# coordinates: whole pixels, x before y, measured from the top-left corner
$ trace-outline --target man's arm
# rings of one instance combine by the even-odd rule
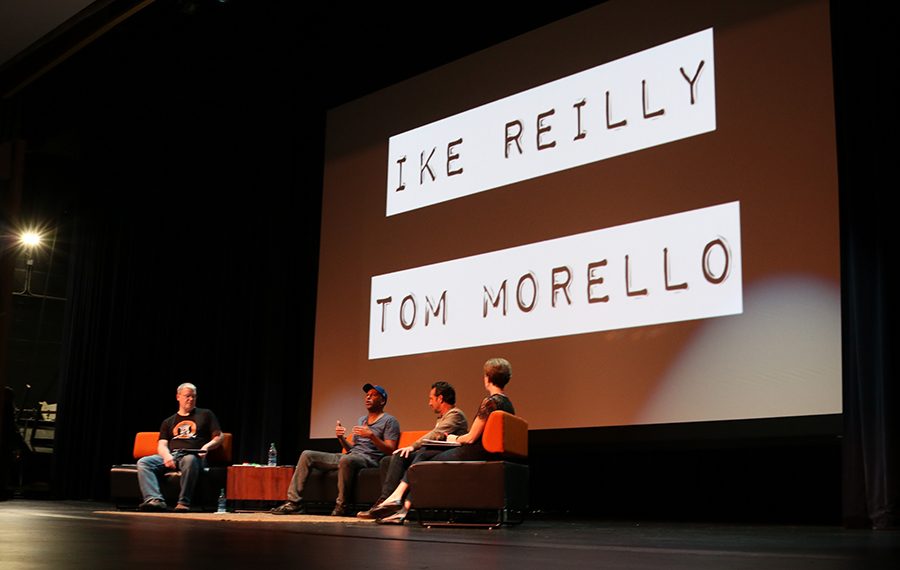
[[[457,408],[452,408],[439,419],[435,428],[417,440],[410,446],[398,449],[395,453],[399,453],[404,457],[408,457],[410,453],[422,447],[426,439],[441,441],[445,440],[448,434],[461,435],[467,431],[468,423],[466,418],[462,411]]]
[[[346,432],[346,428],[342,425],[340,420],[337,420],[335,431],[336,436],[340,444],[345,451],[349,452],[352,447],[352,443],[347,440],[345,436]]]
[[[385,454],[388,455],[392,454],[397,447],[399,440],[383,440],[379,438],[373,434],[370,439],[377,448]]]
[[[363,437],[368,439],[383,453],[387,455],[392,454],[397,448],[398,440],[394,439],[387,440],[383,440],[376,435],[367,425],[360,425],[358,426],[354,426],[353,433],[355,437]]]
[[[168,440],[162,439],[158,439],[157,454],[162,457],[166,466],[171,469],[175,469],[176,465],[173,457],[169,449]]]
[[[444,440],[448,434],[460,435],[466,433],[468,426],[468,420],[459,408],[453,408],[443,415],[433,431],[423,437],[427,439]]]
[[[208,422],[208,429],[211,436],[210,440],[200,448],[201,454],[205,454],[210,451],[220,446],[224,440],[224,436],[217,418],[215,414],[210,410],[203,410],[203,414],[205,414],[205,422]]]
[[[213,435],[212,439],[200,448],[202,452],[208,452],[220,446],[224,438],[223,432],[219,431],[215,431]]]

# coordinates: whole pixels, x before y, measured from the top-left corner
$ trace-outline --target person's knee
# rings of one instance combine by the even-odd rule
[[[301,454],[298,460],[297,466],[298,468],[302,465],[309,466],[312,464],[314,457],[313,453],[309,450],[304,450]]]
[[[200,470],[202,462],[202,459],[194,455],[187,455],[182,457],[180,461],[179,468],[182,472],[187,471],[191,471],[195,472]]]
[[[344,470],[354,470],[358,467],[353,457],[348,454],[341,456],[339,460],[338,465],[339,469]]]
[[[146,456],[141,458],[137,462],[137,469],[146,471],[147,470],[151,470],[154,468],[153,461],[151,456]]]

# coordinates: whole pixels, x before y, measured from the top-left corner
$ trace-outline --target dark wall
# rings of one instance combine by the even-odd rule
[[[14,138],[26,140],[26,213],[63,225],[68,278],[66,312],[59,317],[64,345],[57,388],[60,405],[55,458],[58,495],[74,497],[104,497],[108,465],[128,459],[134,431],[156,429],[161,419],[175,410],[174,387],[188,379],[199,386],[200,405],[215,409],[225,429],[236,434],[236,460],[259,461],[271,440],[287,451],[297,449],[305,433],[316,279],[323,111],[302,115],[305,87],[287,67],[300,53],[289,15],[251,10],[247,5],[191,13],[175,3],[156,3],[100,38],[3,104],[14,109],[19,129]],[[52,162],[57,184],[32,183],[46,176]]]

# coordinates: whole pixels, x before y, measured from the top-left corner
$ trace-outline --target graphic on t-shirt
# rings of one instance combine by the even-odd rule
[[[173,439],[195,439],[197,436],[197,427],[195,422],[191,420],[183,420],[174,426],[173,431]]]

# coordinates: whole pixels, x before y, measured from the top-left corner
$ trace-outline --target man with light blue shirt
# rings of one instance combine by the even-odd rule
[[[281,515],[303,513],[302,496],[304,487],[311,467],[323,470],[338,470],[338,495],[332,516],[343,516],[347,514],[346,500],[350,484],[358,470],[367,467],[377,467],[382,457],[392,453],[397,447],[400,436],[400,425],[397,419],[383,411],[388,395],[383,387],[366,383],[363,387],[367,414],[361,417],[352,429],[353,439],[352,443],[345,438],[346,429],[338,420],[335,430],[335,434],[346,453],[342,454],[305,450],[301,455],[287,491],[287,501],[270,512]]]

